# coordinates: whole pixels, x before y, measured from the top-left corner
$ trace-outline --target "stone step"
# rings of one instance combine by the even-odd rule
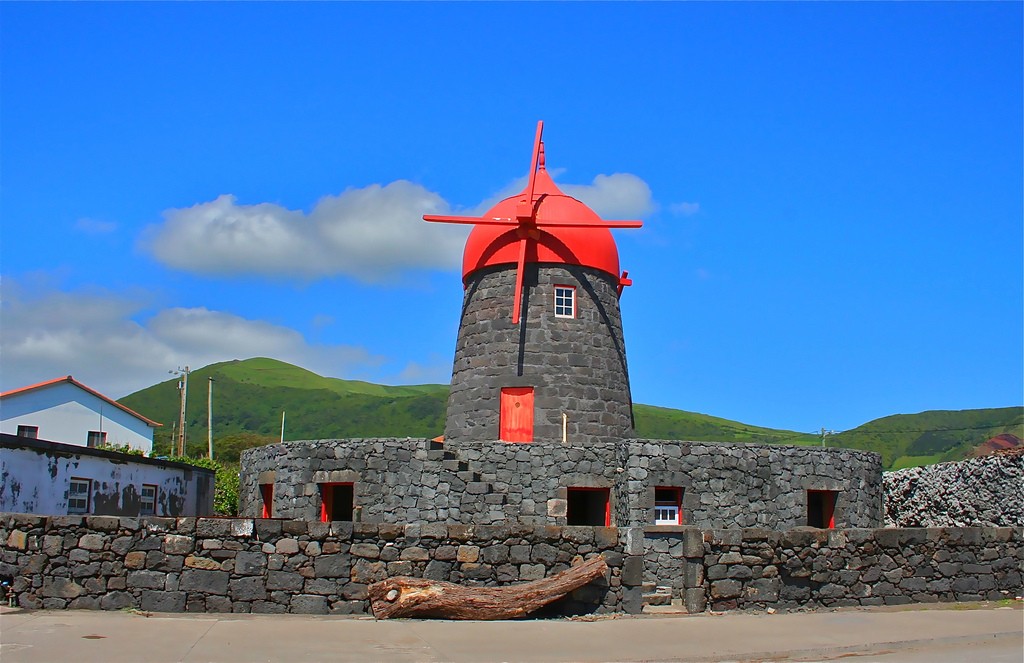
[[[655,593],[642,594],[643,603],[650,606],[666,606],[672,604],[672,597],[670,593],[653,592]]]
[[[653,582],[643,582],[641,588],[644,594],[650,593],[654,593],[656,590],[656,584]]]

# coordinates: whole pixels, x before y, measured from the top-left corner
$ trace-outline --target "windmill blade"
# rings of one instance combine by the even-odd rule
[[[521,235],[520,239],[519,252],[516,273],[516,279],[513,310],[513,323],[518,325],[520,321],[522,295],[527,247],[529,236],[520,230]]]
[[[526,196],[517,207],[517,218],[521,224],[528,220],[532,219],[533,215],[534,194],[536,182],[536,177],[539,161],[542,142],[543,120],[538,121],[529,174],[529,178],[527,187],[525,191]]]
[[[514,219],[495,217],[491,218],[433,215],[424,215],[423,220],[430,222],[481,225],[513,226],[517,223]]]
[[[643,222],[639,220],[612,220],[606,221],[602,220],[598,222],[586,221],[572,222],[550,221],[538,219],[534,224],[540,228],[548,227],[553,228],[598,228],[602,227],[609,228],[642,228]]]

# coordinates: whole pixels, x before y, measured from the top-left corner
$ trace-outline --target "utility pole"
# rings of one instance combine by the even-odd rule
[[[832,435],[837,432],[833,430],[828,430],[823,427],[820,429],[821,445],[823,449],[825,446],[825,440],[826,436]]]
[[[283,443],[285,434],[285,415],[286,413],[283,409],[282,414],[281,425],[281,429],[280,442]]]
[[[177,456],[185,456],[186,438],[186,405],[188,376],[191,370],[187,365],[183,368],[179,367],[176,371],[168,371],[172,374],[178,374],[181,378],[178,385],[180,394],[180,404],[177,448]]]
[[[209,457],[212,461],[214,454],[213,447],[213,436],[212,427],[213,423],[212,406],[212,397],[213,385],[214,379],[212,377],[208,377],[208,451]]]

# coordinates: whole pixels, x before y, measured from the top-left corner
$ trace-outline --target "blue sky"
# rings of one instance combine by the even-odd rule
[[[68,374],[116,398],[167,378],[168,368],[269,355],[329,376],[393,383],[448,382],[458,322],[462,229],[421,222],[422,213],[479,211],[522,184],[537,120],[544,119],[547,163],[557,182],[607,218],[643,218],[640,231],[616,231],[623,266],[635,280],[621,300],[634,400],[794,430],[846,429],[891,413],[1021,405],[1023,388],[1022,3],[570,3],[548,4],[4,3],[0,5],[0,225],[2,244],[0,386],[5,389]]]

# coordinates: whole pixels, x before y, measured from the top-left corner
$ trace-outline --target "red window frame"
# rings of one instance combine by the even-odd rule
[[[349,521],[353,520],[353,515],[349,513],[349,518],[345,519],[335,519],[337,514],[333,513],[334,503],[334,491],[339,486],[351,488],[352,496],[352,508],[354,512],[355,503],[354,482],[332,482],[319,484],[321,500],[320,519],[321,522],[332,522],[336,520]]]
[[[604,487],[567,487],[567,508],[566,517],[568,522],[569,515],[568,510],[569,494],[575,492],[594,492],[603,493],[604,497],[604,521],[603,526],[607,527],[611,526],[611,498],[610,488]]]
[[[261,517],[266,519],[273,517],[273,506],[274,486],[271,482],[267,484],[259,484],[259,489],[262,501],[262,513]]]
[[[807,492],[807,512],[808,526],[817,527],[825,529],[835,529],[835,508],[838,496],[838,491],[830,490],[809,490]],[[819,501],[821,512],[821,517],[820,524],[812,523],[812,500]]]
[[[683,491],[682,487],[657,486],[655,489],[655,511],[660,507],[674,506],[677,510],[676,519],[676,524],[683,525],[683,520],[682,499]],[[673,496],[672,500],[658,500],[658,491],[671,492]],[[655,514],[655,522],[657,525],[657,514]]]

